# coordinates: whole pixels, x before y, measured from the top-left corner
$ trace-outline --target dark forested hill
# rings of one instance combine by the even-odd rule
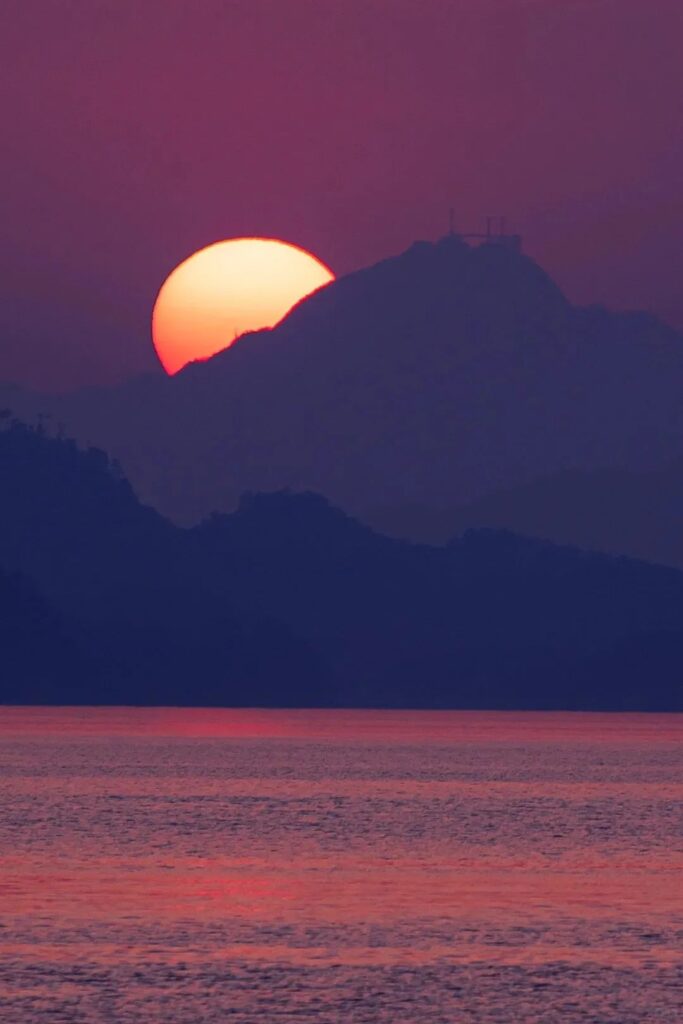
[[[683,709],[683,573],[634,561],[589,554],[496,531],[472,531],[440,548],[393,540],[371,531],[315,494],[281,492],[245,495],[235,514],[214,516],[193,529],[181,530],[141,504],[108,456],[12,422],[0,434],[0,567],[30,576],[31,584],[0,575],[0,630],[8,641],[0,700],[98,703],[632,709]]]
[[[76,639],[85,679],[72,687],[84,703],[240,703],[278,700],[285,681],[295,703],[311,698],[311,686],[319,682],[320,670],[306,644],[294,638],[285,627],[261,615],[240,613],[230,598],[230,588],[209,578],[187,557],[184,533],[138,501],[126,480],[102,450],[82,450],[69,440],[53,439],[15,422],[0,432],[0,566],[26,574],[49,603],[67,621],[69,634]],[[27,690],[26,701],[40,698],[40,688]]]
[[[323,654],[330,670],[331,702],[408,706],[628,708],[683,708],[683,574],[673,570],[529,540],[501,531],[471,531],[442,548],[390,540],[362,526],[314,494],[247,495],[234,515],[213,518],[188,534],[198,558],[210,556],[215,571],[224,572],[245,605],[265,611],[285,622]],[[657,650],[656,669],[649,670],[647,653]]]
[[[86,676],[88,668],[75,636],[70,635],[69,629],[62,616],[41,597],[26,578],[16,573],[11,574],[0,569],[0,702],[24,703],[27,699],[49,703],[72,696]]]

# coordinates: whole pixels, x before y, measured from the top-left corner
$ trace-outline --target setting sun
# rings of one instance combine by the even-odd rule
[[[244,332],[275,326],[296,303],[335,278],[329,268],[307,251],[288,243],[274,239],[254,238],[238,238],[215,243],[195,253],[173,270],[159,292],[152,315],[152,337],[157,354],[165,370],[172,375],[191,361],[203,360],[228,347]]]

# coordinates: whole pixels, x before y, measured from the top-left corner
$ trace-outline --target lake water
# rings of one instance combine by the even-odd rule
[[[0,1020],[9,1024],[225,1024],[343,1024],[576,1024],[673,1024],[683,1018],[683,716],[475,713],[0,708]]]

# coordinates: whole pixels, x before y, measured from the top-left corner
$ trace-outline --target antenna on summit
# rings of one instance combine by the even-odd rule
[[[456,236],[453,207],[449,212],[449,236],[455,236],[471,244],[478,245],[483,244],[501,246],[518,252],[522,252],[522,236],[516,233],[508,233],[506,216],[486,216],[485,231],[457,233]]]

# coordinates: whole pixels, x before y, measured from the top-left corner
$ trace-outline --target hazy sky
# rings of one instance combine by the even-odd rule
[[[0,46],[0,97],[3,131],[1,218],[3,237],[0,312],[0,378],[56,387],[115,379],[157,366],[149,337],[149,312],[162,279],[185,255],[214,240],[239,234],[277,236],[306,246],[340,274],[398,251],[418,237],[435,238],[446,231],[450,205],[462,229],[477,227],[487,214],[504,214],[525,237],[525,248],[550,271],[573,300],[652,308],[683,328],[683,3],[679,0],[4,0]]]

